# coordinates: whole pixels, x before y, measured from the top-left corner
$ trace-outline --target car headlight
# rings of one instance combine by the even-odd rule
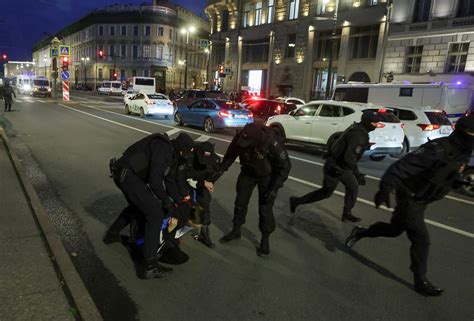
[[[50,92],[51,92],[51,88],[48,88],[47,91]]]
[[[34,91],[38,91],[38,87],[37,89],[35,86]]]

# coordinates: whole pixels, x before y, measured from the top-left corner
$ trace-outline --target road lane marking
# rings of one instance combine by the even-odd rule
[[[206,135],[202,135],[200,136],[196,139],[194,140],[197,142],[207,142],[211,137]]]
[[[47,102],[41,100],[37,100],[36,102],[43,103],[43,104]]]
[[[80,103],[80,105],[93,109],[103,112],[111,113],[112,114],[121,116],[143,122],[149,123],[154,125],[172,129],[176,129],[176,127],[163,124],[142,119],[137,118],[130,116],[106,110],[92,106]],[[470,205],[474,205],[474,202],[467,200],[447,195],[445,198],[455,201]],[[323,166],[324,164],[295,156],[290,155],[290,158],[293,159],[304,162],[309,163],[320,166]],[[213,136],[209,136],[213,139],[229,143],[232,142],[229,140]],[[185,132],[200,135],[200,133],[183,128],[179,128],[179,130]],[[366,175],[366,177],[373,180],[380,181],[381,179],[377,177]]]
[[[171,136],[181,131],[179,130],[181,129],[175,128],[173,129],[168,131],[165,133],[169,136]]]

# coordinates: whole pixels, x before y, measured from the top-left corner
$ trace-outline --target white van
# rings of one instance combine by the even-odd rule
[[[155,78],[149,77],[131,77],[127,79],[128,89],[128,90],[132,90],[137,92],[148,93],[155,93],[156,90],[155,85]]]
[[[51,89],[50,84],[48,78],[47,78],[43,76],[37,76],[32,78],[31,77],[30,82],[31,90],[29,94],[33,96],[34,97],[39,96],[50,97],[51,99]]]
[[[465,114],[470,109],[472,98],[472,89],[460,81],[455,83],[446,83],[412,84],[408,82],[398,83],[384,83],[380,84],[358,83],[338,84],[334,93],[333,99],[339,101],[371,103],[387,107],[418,108],[430,110],[439,110],[444,111],[450,120],[454,122]]]
[[[32,80],[33,79],[29,76],[20,75],[16,77],[16,88],[19,94],[30,94],[32,89],[32,83],[31,85]]]
[[[98,89],[98,93],[101,94],[105,94],[109,95],[120,94],[122,93],[122,85],[120,81],[103,81],[101,85]]]

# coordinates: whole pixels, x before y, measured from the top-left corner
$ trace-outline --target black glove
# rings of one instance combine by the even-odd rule
[[[387,208],[390,208],[390,190],[386,189],[380,189],[375,195],[374,199],[375,207],[378,209],[380,205],[381,205],[385,204]]]
[[[366,175],[362,173],[359,173],[355,174],[356,179],[359,185],[362,186],[366,185],[366,181],[365,177]]]
[[[273,189],[271,189],[267,191],[264,196],[264,201],[266,204],[273,203],[276,198],[277,194],[277,191]]]

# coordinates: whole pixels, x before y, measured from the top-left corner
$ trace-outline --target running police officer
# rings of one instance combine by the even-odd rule
[[[13,100],[12,95],[16,98],[16,95],[13,89],[10,85],[9,82],[5,82],[4,89],[3,87],[2,94],[4,100],[5,108],[4,112],[5,111],[6,111],[10,112],[11,110]]]
[[[374,238],[382,236],[387,237],[397,237],[405,231],[410,241],[411,270],[414,274],[415,290],[423,295],[432,296],[442,295],[443,290],[431,284],[426,277],[428,256],[430,241],[429,233],[424,220],[424,213],[428,204],[441,199],[452,189],[468,183],[461,181],[460,174],[467,163],[474,147],[474,115],[458,119],[455,131],[448,137],[436,139],[424,144],[417,150],[407,155],[390,166],[383,176],[374,201],[377,208],[383,204],[390,208],[390,193],[395,190],[396,204],[390,223],[378,222],[367,228],[355,227],[346,241],[346,246],[351,247],[360,239],[366,237]]]
[[[171,170],[180,160],[191,157],[195,142],[186,134],[180,134],[176,139],[172,141],[162,134],[152,134],[130,146],[118,160],[113,159],[110,164],[112,176],[116,184],[123,193],[129,204],[123,211],[107,232],[104,238],[106,244],[120,241],[120,231],[129,224],[133,215],[139,215],[145,220],[144,236],[144,260],[143,265],[139,271],[139,277],[144,278],[162,277],[173,270],[162,266],[158,262],[157,252],[159,247],[161,226],[165,215],[172,216],[171,214],[175,208],[174,204],[179,202],[180,195],[171,195],[165,186],[174,185],[175,176],[170,175]]]
[[[254,189],[257,185],[259,194],[259,228],[262,234],[261,242],[256,255],[263,256],[270,254],[269,236],[275,229],[275,220],[273,212],[273,205],[278,191],[287,179],[291,168],[291,164],[285,146],[278,138],[273,130],[261,124],[252,123],[245,126],[241,132],[235,136],[227,150],[220,168],[220,175],[228,169],[238,156],[241,164],[241,172],[237,181],[237,193],[234,210],[233,228],[231,232],[221,238],[220,242],[224,243],[241,238],[241,227],[245,222],[249,200]]]
[[[323,170],[324,176],[322,189],[311,192],[301,197],[290,197],[289,201],[291,213],[295,213],[297,206],[304,204],[317,202],[330,197],[340,181],[345,187],[344,207],[342,217],[342,221],[347,221],[357,222],[362,220],[352,214],[352,210],[355,205],[357,198],[359,185],[365,185],[365,175],[359,172],[357,164],[364,152],[369,146],[369,132],[375,129],[376,123],[383,120],[383,115],[377,111],[367,111],[362,114],[361,121],[350,126],[329,148],[328,155]]]

